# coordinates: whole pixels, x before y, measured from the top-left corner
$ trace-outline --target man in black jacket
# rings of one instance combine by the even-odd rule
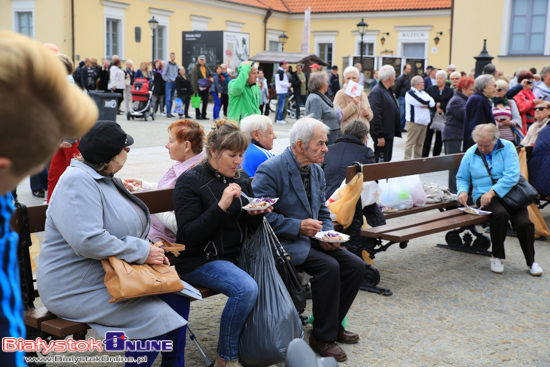
[[[391,161],[393,146],[393,140],[395,136],[401,137],[401,131],[400,118],[398,106],[389,88],[395,84],[395,71],[391,65],[384,65],[379,72],[379,82],[371,92],[368,97],[369,101],[374,117],[370,122],[371,126],[371,136],[374,142],[374,150],[376,162],[382,161],[387,162]]]
[[[338,66],[334,65],[331,69],[331,75],[330,73],[329,78],[328,89],[327,94],[331,101],[333,101],[336,94],[340,89],[340,84],[338,72]]]
[[[412,68],[410,64],[406,64],[403,70],[403,74],[397,78],[395,84],[394,88],[394,92],[395,96],[399,103],[400,121],[402,132],[405,128],[405,94],[409,91],[411,87],[410,82],[410,73]]]

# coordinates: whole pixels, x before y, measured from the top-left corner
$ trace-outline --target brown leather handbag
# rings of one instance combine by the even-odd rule
[[[102,265],[105,271],[104,283],[111,297],[110,303],[114,303],[134,298],[169,293],[178,292],[185,289],[175,269],[167,265],[161,264],[157,265],[145,264],[130,264],[114,256],[102,260]],[[177,256],[179,252],[185,250],[185,245],[173,244],[162,238],[160,239],[164,244],[160,246],[166,251],[172,252]]]

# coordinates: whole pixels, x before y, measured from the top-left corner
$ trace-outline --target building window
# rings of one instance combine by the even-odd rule
[[[27,36],[33,38],[34,35],[33,30],[33,23],[32,12],[18,12],[16,13],[17,25],[17,32],[19,33]]]
[[[514,0],[512,6],[510,29],[510,35],[509,54],[544,54],[545,40],[547,22],[548,0]]]
[[[269,51],[280,51],[280,43],[276,41],[269,41]]]
[[[333,44],[331,43],[319,43],[318,45],[318,49],[319,57],[324,61],[329,64],[329,69],[332,65],[333,55]]]
[[[166,27],[164,26],[160,26],[160,24],[157,28],[156,32],[155,43],[155,59],[166,60],[165,49],[164,47],[165,43]]]
[[[374,56],[374,44],[372,43],[363,42],[363,56]],[[358,54],[360,54],[361,47],[361,43],[360,41],[357,45],[357,50],[359,50]]]
[[[424,58],[425,56],[425,50],[426,44],[424,43],[403,43],[403,57],[408,58]]]
[[[119,54],[119,25],[120,21],[115,19],[106,19],[106,58],[110,58],[114,55]]]

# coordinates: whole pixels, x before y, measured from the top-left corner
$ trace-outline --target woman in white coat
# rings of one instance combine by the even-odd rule
[[[125,73],[121,67],[121,63],[119,59],[113,61],[113,63],[110,69],[110,88],[113,92],[121,94],[118,98],[117,109],[117,114],[121,114],[120,107],[121,103],[124,98],[124,94],[126,86],[125,83]]]

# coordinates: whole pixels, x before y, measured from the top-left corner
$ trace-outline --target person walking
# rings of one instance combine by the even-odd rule
[[[198,108],[195,109],[196,115],[196,120],[207,120],[207,116],[206,114],[209,96],[208,91],[210,87],[209,79],[212,75],[210,68],[206,64],[206,59],[205,55],[200,55],[196,64],[195,64],[191,73],[192,86],[194,94],[198,94],[201,98],[202,106],[202,110]]]
[[[175,62],[176,56],[173,51],[170,55],[170,59],[168,63],[164,67],[162,73],[162,77],[166,84],[165,96],[166,110],[166,116],[170,118],[173,117],[172,112],[172,106],[176,90],[175,81],[177,77],[178,73],[179,67]]]
[[[288,64],[282,60],[279,64],[279,68],[275,75],[275,81],[276,91],[278,98],[277,110],[276,121],[277,124],[287,124],[287,121],[283,120],[284,115],[285,105],[286,99],[290,85],[286,71],[288,68]]]
[[[189,108],[190,100],[192,89],[191,83],[188,77],[187,77],[185,68],[181,65],[179,69],[179,74],[176,80],[176,89],[178,97],[182,100],[182,104],[184,107],[185,114],[185,118],[190,119],[189,112]],[[184,116],[180,113],[179,116],[181,118]]]

